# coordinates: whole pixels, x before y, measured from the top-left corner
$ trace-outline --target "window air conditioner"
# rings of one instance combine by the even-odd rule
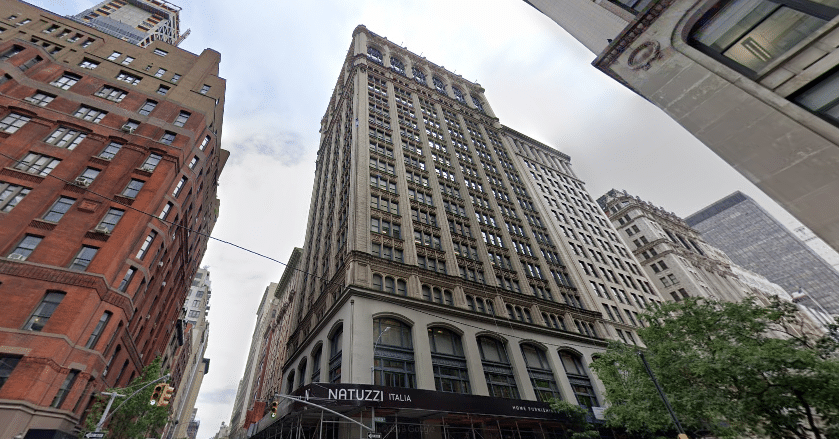
[[[107,235],[111,234],[111,230],[105,225],[98,225],[94,230],[95,232],[105,234]]]
[[[122,131],[130,134],[133,134],[136,128],[131,125],[127,124],[126,124],[121,127],[121,129]]]
[[[27,257],[24,255],[16,253],[13,253],[8,256],[9,259],[19,260],[24,261],[22,260],[26,260]]]
[[[83,187],[87,187],[91,184],[90,180],[84,177],[77,177],[74,182],[77,185]]]

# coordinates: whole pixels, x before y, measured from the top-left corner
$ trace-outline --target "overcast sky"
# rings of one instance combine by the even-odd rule
[[[594,199],[612,188],[622,189],[684,217],[737,190],[749,194],[784,223],[792,223],[791,217],[744,178],[654,106],[590,66],[594,56],[557,25],[521,0],[352,0],[276,1],[170,0],[182,7],[181,28],[193,31],[180,47],[196,54],[209,47],[221,52],[221,76],[228,80],[222,146],[232,153],[220,181],[221,216],[212,235],[286,262],[294,246],[302,246],[313,180],[319,125],[351,40],[352,30],[359,24],[485,87],[485,96],[502,123],[570,155],[573,167]],[[255,322],[255,312],[267,284],[280,280],[283,266],[211,240],[203,265],[210,266],[213,294],[211,301],[208,357],[212,361],[198,398],[199,438],[211,438],[222,421],[229,422],[238,382],[242,375]],[[60,14],[75,14],[97,3],[93,0],[31,0],[34,4]]]

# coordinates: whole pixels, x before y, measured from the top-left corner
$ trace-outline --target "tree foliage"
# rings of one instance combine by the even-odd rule
[[[749,300],[735,303],[690,299],[685,301],[663,305],[644,318],[650,325],[637,331],[646,346],[645,356],[679,419],[692,438],[707,435],[723,438],[764,436],[774,439],[839,438],[839,350],[835,325],[831,334],[820,336],[807,334],[793,304],[774,301],[766,307]],[[604,385],[610,407],[606,413],[610,423],[634,432],[652,434],[657,431],[672,430],[673,423],[639,357],[637,347],[614,343],[591,364]]]
[[[111,414],[102,431],[107,431],[106,439],[141,439],[154,436],[159,436],[159,432],[166,423],[168,415],[168,407],[153,406],[149,403],[155,386],[149,386],[128,399],[117,397],[111,408]],[[108,389],[108,392],[116,392],[127,397],[131,395],[146,384],[161,377],[161,361],[159,357],[144,368],[142,374],[138,376],[125,388]],[[98,397],[85,420],[79,437],[83,438],[85,433],[94,431],[106,405],[109,397],[103,395]],[[113,412],[118,406],[119,410]]]
[[[550,402],[551,409],[568,417],[568,429],[564,437],[571,439],[596,439],[600,437],[599,433],[587,419],[588,411],[583,407],[559,399],[555,399]]]

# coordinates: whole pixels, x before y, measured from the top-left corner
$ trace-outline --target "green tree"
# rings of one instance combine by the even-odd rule
[[[154,436],[159,436],[159,432],[166,423],[168,415],[168,407],[150,405],[151,396],[154,390],[154,386],[149,386],[138,393],[128,400],[119,397],[114,401],[111,414],[103,429],[107,434],[107,439],[141,439]],[[161,360],[159,357],[144,368],[142,374],[137,377],[126,388],[109,389],[109,392],[116,392],[123,395],[129,396],[146,384],[161,377]],[[109,397],[99,396],[85,420],[79,437],[83,438],[85,433],[94,431]],[[123,404],[118,411],[112,411]]]
[[[569,439],[595,439],[599,438],[599,433],[587,419],[588,411],[584,407],[554,398],[550,403],[551,408],[555,411],[569,417],[568,428],[565,432],[565,437]]]
[[[682,302],[665,304],[644,318],[650,325],[637,331],[646,346],[645,356],[681,422],[692,437],[708,435],[724,438],[764,436],[774,439],[839,439],[839,364],[836,325],[831,327],[832,334],[821,336],[808,334],[793,305],[775,300],[767,307],[748,300],[738,303],[724,303],[699,299],[690,299]],[[673,423],[643,366],[635,347],[613,342],[606,352],[593,361],[592,366],[603,383],[610,406],[606,413],[610,423],[638,433],[648,434],[673,429]]]

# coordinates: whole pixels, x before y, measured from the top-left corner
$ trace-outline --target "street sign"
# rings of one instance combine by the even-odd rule
[[[87,432],[84,437],[88,439],[103,439],[105,436],[105,432]]]
[[[367,435],[368,439],[381,439],[381,433],[368,433]]]

